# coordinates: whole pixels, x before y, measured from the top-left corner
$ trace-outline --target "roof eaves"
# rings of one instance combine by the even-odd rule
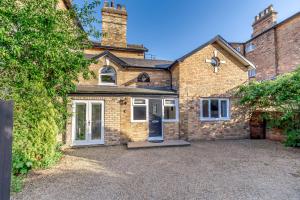
[[[93,47],[95,48],[99,48],[109,50],[115,50],[124,51],[141,52],[148,52],[148,49],[147,48],[143,46],[144,47],[132,47],[134,46],[128,47],[119,47],[109,46],[105,46],[101,45],[101,43],[93,41],[90,41]]]
[[[205,47],[210,44],[212,44],[217,41],[220,41],[228,48],[237,56],[239,57],[250,66],[255,69],[255,65],[254,65],[242,55],[233,48],[224,38],[219,35],[216,36],[207,42],[203,44],[197,48],[192,51],[188,53],[182,57],[176,60],[170,65],[168,69],[171,69],[176,63],[184,61],[186,58],[192,55],[198,51],[199,51]]]
[[[218,36],[219,38],[223,43],[224,44],[235,54],[243,60],[249,65],[247,66],[250,66],[254,69],[256,69],[255,65],[247,59],[239,52],[228,43],[223,37],[219,36]]]
[[[91,58],[96,60],[104,56],[108,56],[113,61],[123,67],[128,67],[128,64],[122,60],[120,59],[116,56],[108,51],[105,51],[101,53],[100,54],[93,57]]]

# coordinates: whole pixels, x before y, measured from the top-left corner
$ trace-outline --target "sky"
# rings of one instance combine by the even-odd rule
[[[278,23],[285,19],[300,11],[300,0],[115,0],[115,2],[126,6],[128,14],[128,25],[127,40],[129,44],[142,44],[149,49],[148,54],[154,55],[156,59],[174,60],[189,52],[211,39],[215,36],[220,35],[225,38],[228,42],[243,42],[251,39],[252,25],[255,15],[266,8],[272,3],[274,8],[278,13]],[[100,10],[103,5],[103,0],[95,15],[101,19],[101,14]],[[83,0],[72,0],[76,3],[80,4]],[[101,30],[101,25],[97,25],[97,29]]]

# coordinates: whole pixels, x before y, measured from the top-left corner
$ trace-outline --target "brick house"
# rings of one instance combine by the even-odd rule
[[[127,44],[127,11],[123,6],[105,2],[102,12],[102,30],[105,36],[100,43],[93,42],[93,48],[85,50],[86,56],[97,61],[89,67],[96,74],[96,78],[88,80],[80,78],[76,92],[70,94],[70,103],[69,108],[72,115],[69,119],[67,125],[66,143],[71,146],[90,145],[113,145],[122,144],[132,141],[152,141],[184,139],[190,140],[207,139],[233,139],[249,137],[249,125],[245,109],[237,105],[233,93],[237,87],[248,82],[248,71],[256,67],[236,50],[225,40],[220,35],[216,37],[175,61],[145,59],[145,54],[148,50],[144,46]]]
[[[253,29],[252,38],[245,42],[239,43],[235,42],[230,44],[256,66],[256,71],[254,70],[250,71],[250,76],[255,76],[257,80],[270,80],[281,74],[294,71],[300,64],[300,12],[297,13],[277,24],[277,13],[271,4],[269,7],[265,9],[256,16],[252,25]]]

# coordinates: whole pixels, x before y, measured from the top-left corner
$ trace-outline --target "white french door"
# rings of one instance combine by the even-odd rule
[[[91,145],[104,144],[104,101],[87,101],[78,100],[73,101],[73,105],[72,128],[72,145],[76,146],[81,145]]]

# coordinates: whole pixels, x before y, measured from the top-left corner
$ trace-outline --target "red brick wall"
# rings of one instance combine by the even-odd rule
[[[245,56],[248,60],[254,63],[257,69],[257,77],[256,75],[257,80],[261,80],[273,78],[276,74],[275,56],[274,29],[256,38],[251,41],[256,47],[253,51],[246,53]]]
[[[279,74],[280,74],[292,71],[299,67],[300,63],[300,16],[282,25],[277,28],[278,54],[279,61],[278,64],[278,70]]]

